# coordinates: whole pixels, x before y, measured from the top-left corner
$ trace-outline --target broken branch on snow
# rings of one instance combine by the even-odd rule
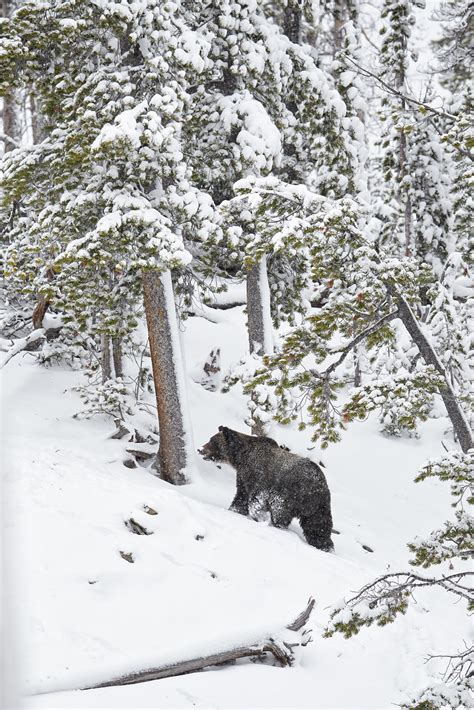
[[[295,641],[291,643],[281,638],[268,637],[259,642],[222,651],[210,655],[139,671],[91,686],[83,688],[81,690],[89,690],[98,688],[134,684],[182,675],[202,670],[210,667],[225,664],[243,658],[264,658],[270,654],[279,665],[283,667],[293,666],[294,660],[293,649],[298,646],[306,646],[311,640],[309,633],[305,628],[315,604],[314,598],[310,598],[305,609],[298,616],[294,621],[286,626],[284,630],[296,633]]]

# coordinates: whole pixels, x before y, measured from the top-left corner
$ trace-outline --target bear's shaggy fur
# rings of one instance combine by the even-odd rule
[[[332,551],[334,547],[331,540],[332,524],[330,493],[324,474],[319,466],[307,459],[294,454],[282,448],[272,438],[250,436],[220,425],[219,430],[199,451],[206,460],[229,463],[237,471],[237,492],[229,509],[244,515],[249,515],[256,520],[264,513],[270,513],[272,524],[281,528],[287,528],[294,518],[298,518],[308,543],[324,551]]]

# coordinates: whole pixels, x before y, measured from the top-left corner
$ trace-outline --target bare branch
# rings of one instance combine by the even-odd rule
[[[279,665],[283,667],[292,666],[294,662],[293,648],[300,645],[305,645],[309,640],[307,631],[303,630],[309,618],[315,603],[314,599],[310,598],[305,609],[294,621],[286,626],[286,630],[294,632],[301,632],[295,643],[289,643],[269,637],[258,643],[219,652],[206,656],[136,672],[92,686],[85,687],[83,690],[105,687],[135,684],[192,673],[210,667],[225,664],[243,658],[262,658],[271,654]]]
[[[404,101],[422,108],[427,112],[433,115],[453,121],[456,121],[456,116],[447,112],[436,109],[427,102],[421,101],[407,95],[388,83],[379,75],[362,66],[349,55],[345,54],[345,58],[354,66],[358,69],[363,76],[372,78],[388,93],[398,97]],[[453,143],[448,139],[446,139],[454,149],[472,161],[474,161],[474,152],[465,149],[458,145]]]
[[[372,78],[376,81],[389,93],[402,99],[407,102],[418,106],[435,115],[452,120],[456,120],[456,116],[440,110],[436,109],[427,103],[413,98],[405,94],[387,82],[379,75],[364,67],[354,60],[354,58],[347,54],[344,54],[345,58],[353,64],[364,76]]]
[[[398,572],[384,575],[374,580],[363,587],[352,598],[347,601],[347,606],[354,607],[363,599],[367,599],[370,594],[374,593],[374,601],[398,595],[403,591],[407,591],[412,589],[439,585],[447,591],[452,593],[471,602],[474,601],[474,591],[472,587],[461,584],[461,580],[472,577],[474,577],[474,572],[467,572],[455,573],[437,578],[426,577],[410,572]],[[382,586],[383,591],[379,590]]]
[[[0,369],[4,367],[13,357],[24,350],[31,349],[46,337],[46,329],[40,328],[35,330],[27,336],[16,341],[7,353],[0,365]]]

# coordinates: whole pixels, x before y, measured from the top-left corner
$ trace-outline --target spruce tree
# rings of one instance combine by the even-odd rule
[[[400,0],[387,0],[382,11],[383,26],[380,59],[380,77],[393,89],[393,93],[384,92],[382,98],[382,169],[385,186],[380,197],[386,206],[382,220],[381,243],[391,243],[398,253],[413,254],[431,263],[440,274],[450,248],[449,231],[451,222],[450,211],[448,165],[437,130],[432,124],[432,116],[420,114],[405,97],[410,95],[409,73],[413,49],[410,43],[411,27],[415,21],[413,9],[422,3]]]
[[[40,145],[14,152],[4,164],[5,207],[21,198],[24,212],[11,231],[12,244],[7,255],[12,287],[42,293],[76,330],[101,337],[104,383],[112,372],[108,338],[119,339],[129,335],[135,326],[143,289],[149,327],[159,330],[149,333],[160,419],[160,460],[162,477],[181,483],[191,455],[190,429],[186,417],[179,348],[175,332],[170,270],[186,265],[191,257],[183,242],[183,234],[201,230],[212,213],[210,198],[191,186],[181,143],[182,124],[189,81],[202,64],[207,50],[186,26],[184,9],[177,13],[175,3],[150,2],[144,7],[124,3],[89,4],[53,0],[45,13],[44,4],[28,2],[13,16],[8,30],[14,38],[13,51],[5,57],[6,68],[23,69],[22,79],[40,91],[45,114],[50,118],[50,133]],[[166,397],[175,402],[171,416],[162,405]],[[161,321],[148,311],[161,302]],[[159,352],[153,346],[159,341],[164,344]],[[54,279],[45,278],[48,271],[53,270]],[[116,370],[121,368],[116,356]]]

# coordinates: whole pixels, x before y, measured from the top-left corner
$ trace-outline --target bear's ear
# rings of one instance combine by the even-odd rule
[[[238,432],[223,426],[218,428],[222,433],[226,443],[231,462],[236,460],[236,458],[243,448],[243,443],[241,435]]]

